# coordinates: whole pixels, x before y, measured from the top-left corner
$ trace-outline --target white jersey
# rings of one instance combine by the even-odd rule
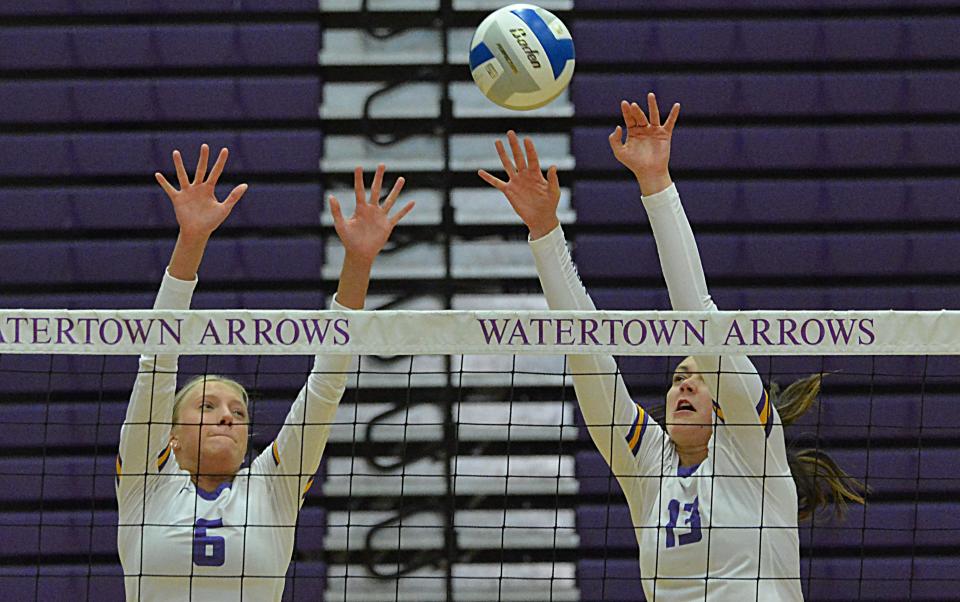
[[[177,357],[160,355],[156,358],[143,356],[121,434],[117,466],[117,493],[119,513],[118,548],[125,575],[126,595],[128,601],[280,601],[293,548],[296,521],[305,493],[312,484],[345,383],[350,356],[317,356],[314,369],[291,408],[275,442],[229,483],[224,483],[213,493],[196,488],[189,473],[180,468],[168,444],[173,401],[176,387]],[[184,282],[165,275],[154,309],[188,309],[195,282]]]
[[[568,357],[579,404],[594,443],[612,469],[626,496],[639,547],[641,580],[646,598],[651,601],[694,601],[801,600],[796,489],[787,462],[782,424],[751,362],[744,356],[696,357],[701,374],[716,400],[714,433],[708,445],[708,457],[699,466],[681,468],[675,446],[663,430],[630,396],[612,357],[592,355]],[[673,307],[678,310],[716,310],[709,298],[694,240],[673,185],[664,192],[643,199],[653,227]],[[549,308],[561,310],[595,310],[594,304],[581,283],[569,255],[561,228],[530,243]]]

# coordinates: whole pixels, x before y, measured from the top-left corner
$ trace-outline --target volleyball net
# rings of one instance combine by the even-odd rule
[[[139,354],[178,354],[180,384],[197,375],[223,375],[241,382],[251,392],[249,460],[270,446],[318,354],[356,354],[315,483],[308,491],[297,524],[295,549],[286,580],[284,600],[643,600],[636,531],[620,485],[587,433],[574,390],[568,355],[614,355],[633,398],[663,425],[662,405],[676,365],[683,357],[714,354],[751,356],[765,384],[787,385],[812,374],[824,377],[815,404],[784,429],[789,446],[826,452],[845,472],[868,488],[866,505],[850,504],[843,519],[824,512],[800,522],[801,582],[808,600],[947,599],[960,583],[960,476],[955,475],[960,389],[960,312],[468,312],[132,311],[0,310],[0,422],[5,426],[0,463],[1,588],[13,599],[123,599],[123,576],[116,552],[115,455]],[[695,526],[679,514],[655,529],[690,542]]]

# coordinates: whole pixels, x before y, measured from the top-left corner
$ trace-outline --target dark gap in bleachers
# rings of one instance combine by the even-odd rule
[[[120,12],[96,14],[44,15],[3,15],[3,26],[12,28],[23,27],[52,27],[75,26],[162,25],[168,26],[223,25],[227,17],[231,25],[282,23],[318,23],[322,20],[325,26],[328,16],[315,12],[259,12],[244,10],[229,13],[225,15],[220,12],[196,12],[146,13]]]
[[[760,287],[765,285],[769,287],[787,288],[795,286],[826,287],[875,286],[879,280],[877,276],[795,276],[780,277],[767,275],[762,277],[712,277],[710,281],[712,286],[735,287]],[[960,276],[950,270],[950,266],[944,266],[942,273],[913,275],[883,276],[884,286],[905,286],[929,283],[933,278],[942,284],[960,284]],[[584,282],[588,289],[592,287],[611,287],[624,283],[624,277],[583,277]],[[663,281],[655,277],[637,277],[631,276],[626,279],[631,287],[655,287],[661,285]]]
[[[84,293],[96,292],[100,294],[138,292],[142,293],[152,293],[156,291],[156,285],[150,282],[132,283],[89,282],[85,283],[44,283],[4,284],[4,294],[18,295],[23,294]],[[322,282],[318,273],[316,278],[311,280],[257,281],[257,288],[261,290],[286,291],[328,289],[333,292],[336,288],[336,283]],[[204,281],[204,292],[243,292],[250,289],[250,283],[245,281],[227,282]]]
[[[658,4],[643,4],[641,9],[618,8],[614,10],[608,10],[577,8],[575,12],[575,21],[609,20],[614,16],[619,19],[653,19],[689,20],[700,21],[708,18],[714,21],[733,20],[760,20],[773,19],[786,21],[801,20],[815,18],[821,19],[890,18],[902,18],[932,16],[939,17],[960,14],[960,7],[942,6],[916,6],[906,2],[899,6],[893,4],[883,7],[833,7],[815,8],[808,6],[790,7],[778,2],[775,8],[767,8],[758,3],[754,6],[726,6],[687,8],[680,9],[671,7],[670,3]],[[556,10],[556,14],[562,18],[568,13]]]
[[[55,188],[68,190],[74,187],[148,185],[155,182],[152,177],[152,173],[145,173],[140,175],[124,175],[112,174],[90,175],[50,176],[4,176],[0,183],[0,188]],[[253,188],[257,183],[264,184],[321,184],[323,178],[318,165],[317,173],[264,173],[252,174],[242,180]],[[226,186],[228,181],[224,180],[217,186]],[[167,166],[157,166],[163,168],[164,172],[168,171]],[[233,178],[239,177],[238,173]]]
[[[52,554],[46,551],[43,556],[45,563],[42,565],[69,564],[75,564],[85,567],[89,565],[108,565],[112,568],[120,563],[117,554],[87,553],[73,555],[61,554]],[[2,564],[6,567],[14,567],[18,566],[29,567],[37,567],[37,562],[35,557],[28,561],[29,556],[23,557],[5,557]]]
[[[927,220],[884,222],[848,222],[828,224],[807,223],[801,224],[787,222],[777,223],[764,223],[761,227],[756,223],[740,223],[732,221],[719,224],[703,223],[696,226],[696,234],[755,234],[760,228],[766,234],[815,234],[838,233],[871,233],[894,232],[906,234],[928,232],[955,233],[960,225],[960,221],[948,221],[931,218]],[[573,225],[564,225],[564,233],[575,240],[576,234],[616,234],[651,235],[647,223],[640,224],[620,223],[621,224]],[[624,200],[625,205],[630,201]]]
[[[738,181],[747,179],[792,180],[800,179],[849,180],[884,178],[902,179],[907,178],[946,178],[955,176],[954,169],[949,167],[924,166],[920,167],[892,167],[881,169],[846,167],[841,170],[816,168],[802,169],[770,169],[744,166],[736,169],[670,169],[675,181],[702,179],[714,180]],[[629,176],[621,170],[610,171],[601,169],[591,169],[577,166],[578,177],[601,180],[621,180]]]
[[[711,75],[744,73],[795,74],[801,72],[811,73],[856,72],[868,71],[875,72],[901,71],[905,70],[916,71],[943,70],[952,72],[954,64],[953,59],[928,59],[894,60],[886,58],[874,60],[848,61],[815,61],[801,62],[773,61],[769,62],[751,61],[725,62],[709,66]],[[625,71],[647,75],[667,75],[702,74],[705,68],[703,62],[683,62],[660,61],[653,63],[640,63],[634,64],[593,62],[577,66],[578,73],[601,74],[605,73],[622,75]]]
[[[0,244],[8,242],[37,241],[102,240],[116,240],[118,236],[118,229],[103,230],[78,228],[67,230],[34,230],[4,231],[3,240]],[[225,240],[251,238],[272,238],[288,236],[315,236],[323,230],[318,226],[271,228],[269,232],[264,232],[263,228],[245,227],[234,228],[226,227],[217,233],[217,240]],[[148,226],[121,231],[123,240],[161,240],[165,242],[175,238],[177,231],[168,226],[152,228]],[[328,234],[334,234],[331,226]],[[230,186],[223,186],[229,190]]]
[[[224,130],[265,131],[298,128],[307,128],[318,129],[318,119],[222,120],[135,122],[70,122],[48,123],[19,123],[3,122],[0,115],[0,134],[67,134],[135,132],[150,133],[167,133],[181,131],[193,134],[210,131],[220,132]]]
[[[235,66],[223,65],[214,67],[201,65],[190,67],[172,67],[157,65],[149,68],[139,67],[77,68],[44,68],[0,69],[0,79],[15,79],[19,81],[36,81],[70,79],[99,80],[135,79],[181,78],[187,77],[196,78],[264,77],[303,76],[317,76],[321,71],[320,65],[297,65]]]

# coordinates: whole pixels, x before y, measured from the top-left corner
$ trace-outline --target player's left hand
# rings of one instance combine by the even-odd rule
[[[560,189],[556,166],[549,166],[545,180],[534,144],[528,137],[524,139],[525,155],[521,147],[516,133],[511,130],[506,134],[513,154],[513,162],[508,156],[502,142],[498,140],[494,143],[508,179],[507,183],[483,170],[479,170],[478,175],[489,184],[502,192],[515,211],[529,229],[532,238],[537,239],[549,233],[559,224],[557,213],[560,196]]]
[[[627,132],[626,141],[623,140],[623,128],[618,125],[609,137],[609,143],[617,160],[630,169],[641,183],[666,176],[668,172],[672,135],[680,110],[679,102],[674,104],[665,122],[661,124],[659,111],[655,95],[651,92],[647,95],[649,118],[637,103],[629,103],[625,100],[621,101],[621,110]]]
[[[379,164],[375,173],[368,197],[364,184],[362,168],[358,167],[354,169],[354,184],[356,199],[356,207],[352,216],[345,219],[339,201],[331,194],[329,198],[330,210],[334,220],[335,229],[349,256],[372,263],[377,255],[382,250],[394,228],[414,207],[414,201],[410,202],[392,216],[389,215],[405,183],[404,177],[399,177],[388,195],[381,204],[380,197],[385,165]]]

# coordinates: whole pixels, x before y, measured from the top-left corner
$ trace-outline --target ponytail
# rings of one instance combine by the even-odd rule
[[[865,494],[869,491],[865,485],[845,472],[826,452],[817,448],[805,448],[797,449],[792,447],[787,449],[787,461],[796,485],[798,498],[798,520],[810,519],[819,512],[832,508],[838,519],[844,516],[848,503],[865,504]],[[784,428],[793,423],[815,404],[821,388],[822,376],[815,374],[794,382],[781,392],[777,383],[771,383],[769,390],[770,397],[776,408]]]

